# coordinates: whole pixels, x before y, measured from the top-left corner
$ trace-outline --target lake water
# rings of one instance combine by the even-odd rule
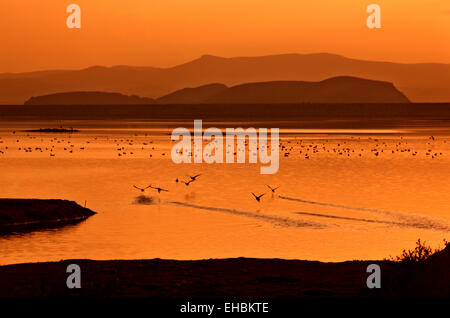
[[[29,122],[1,122],[0,127],[0,196],[7,198],[55,198],[72,200],[99,213],[77,225],[0,237],[0,264],[46,261],[77,258],[102,259],[139,259],[143,258],[196,259],[239,257],[275,258],[338,261],[357,259],[380,259],[401,254],[402,248],[413,248],[418,237],[435,247],[442,246],[442,239],[450,237],[450,129],[412,128],[359,130],[355,129],[301,129],[286,127],[280,130],[281,151],[279,172],[273,175],[260,175],[260,164],[174,164],[169,156],[173,143],[170,139],[172,129],[185,123],[117,122],[95,121],[69,124],[81,129],[78,133],[66,134],[26,133],[24,129],[42,127],[49,123]],[[170,190],[160,194],[149,188],[144,194],[150,198],[151,204],[139,204],[136,200],[142,193],[132,186],[146,186],[150,184]],[[202,175],[188,186],[175,179],[186,181],[195,174]],[[266,193],[259,204],[250,193]],[[267,185],[279,187],[273,195]],[[227,123],[228,127],[237,127],[242,123]],[[257,128],[262,123],[246,123]]]

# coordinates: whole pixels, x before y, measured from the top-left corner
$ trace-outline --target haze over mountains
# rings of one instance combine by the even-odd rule
[[[234,86],[229,88],[222,84],[211,84],[193,88],[184,88],[157,99],[143,98],[136,96],[127,96],[119,93],[99,92],[70,92],[45,95],[31,98],[24,103],[28,105],[56,105],[79,104],[200,104],[270,104],[303,103],[409,103],[408,98],[396,89],[392,83],[386,82],[369,80],[345,76],[347,77],[336,77],[318,82],[292,81],[280,81],[249,83]]]
[[[65,92],[86,91],[116,92],[128,95],[137,95],[142,97],[157,98],[187,87],[195,87],[212,83],[222,83],[228,86],[256,82],[279,81],[319,81],[337,76],[351,76],[374,80],[391,82],[413,102],[450,102],[450,64],[424,63],[416,64],[364,61],[331,54],[289,54],[255,57],[245,57],[225,58],[205,55],[200,58],[184,64],[169,68],[119,66],[107,67],[96,66],[81,70],[67,70],[45,71],[15,74],[11,73],[0,74],[0,104],[21,104],[33,96]]]

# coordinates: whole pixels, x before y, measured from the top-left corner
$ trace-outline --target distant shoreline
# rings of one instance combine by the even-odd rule
[[[201,119],[205,121],[261,121],[265,122],[280,121],[301,121],[304,125],[306,121],[329,120],[331,125],[343,120],[353,121],[353,125],[362,126],[379,121],[430,120],[450,121],[450,103],[389,103],[387,104],[243,104],[180,104],[156,105],[23,105],[0,105],[0,122],[17,121],[37,121],[84,120],[88,121],[97,120],[107,120],[164,121],[172,121]]]
[[[79,132],[79,130],[71,128],[72,129],[60,128],[41,128],[37,129],[34,129],[24,130],[24,132],[34,132],[51,133],[70,133]]]

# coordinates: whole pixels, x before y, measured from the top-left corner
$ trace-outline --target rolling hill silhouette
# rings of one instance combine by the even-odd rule
[[[350,77],[336,77],[318,82],[290,81],[279,81],[242,84],[228,88],[222,84],[214,84],[206,85],[195,88],[186,88],[174,92],[155,100],[147,98],[142,98],[115,93],[89,92],[78,92],[60,93],[30,98],[25,104],[30,105],[105,104],[151,104],[155,103],[162,104],[271,104],[294,103],[405,103],[409,102],[408,98],[396,89],[391,83]]]
[[[79,70],[44,71],[14,74],[10,73],[0,74],[0,104],[21,104],[32,96],[72,91],[89,91],[118,92],[123,94],[144,96],[156,98],[186,87],[193,87],[213,83],[222,83],[229,86],[253,82],[280,81],[318,81],[337,76],[350,76],[391,82],[413,102],[450,102],[450,64],[425,63],[415,64],[406,64],[357,60],[337,55],[321,53],[322,54],[289,54],[254,57],[245,57],[225,58],[208,55],[184,64],[168,68],[140,67],[123,66],[105,67],[97,66]]]
[[[251,83],[234,86],[215,95],[206,100],[205,103],[242,104],[250,104],[303,103],[374,103],[395,102],[402,103],[409,102],[408,98],[395,88],[392,83],[368,80],[351,77],[337,77],[317,82],[282,81],[255,83]]]
[[[228,90],[227,86],[223,84],[209,84],[194,88],[185,88],[174,92],[159,98],[155,101],[158,103],[165,104],[194,104],[203,103],[213,97],[220,93]]]
[[[143,98],[133,95],[129,96],[118,93],[100,92],[66,92],[62,93],[58,93],[40,96],[36,97],[32,97],[23,104],[28,105],[53,105],[62,104],[67,105],[96,104],[98,105],[103,104],[112,105],[135,104],[149,104],[154,103],[154,100],[150,98]]]

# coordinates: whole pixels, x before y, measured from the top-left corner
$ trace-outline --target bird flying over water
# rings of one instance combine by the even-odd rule
[[[154,187],[150,185],[149,187],[158,191],[159,194],[162,190],[163,191],[168,192],[168,190],[158,187]]]
[[[266,185],[274,194],[275,192],[280,186],[274,188],[270,187],[272,186]]]
[[[265,195],[265,193],[262,194],[258,196],[256,195],[252,192],[251,193],[259,203],[261,198],[261,197]]]
[[[188,181],[181,181],[187,186],[189,186],[190,183],[196,180],[194,179],[192,179]]]
[[[197,177],[198,177],[202,174],[196,174],[198,175],[190,176],[190,177],[192,181],[195,181]]]
[[[133,187],[141,191],[142,192],[143,192],[148,188],[152,186],[150,185],[144,188],[137,187],[136,185],[133,185]]]

